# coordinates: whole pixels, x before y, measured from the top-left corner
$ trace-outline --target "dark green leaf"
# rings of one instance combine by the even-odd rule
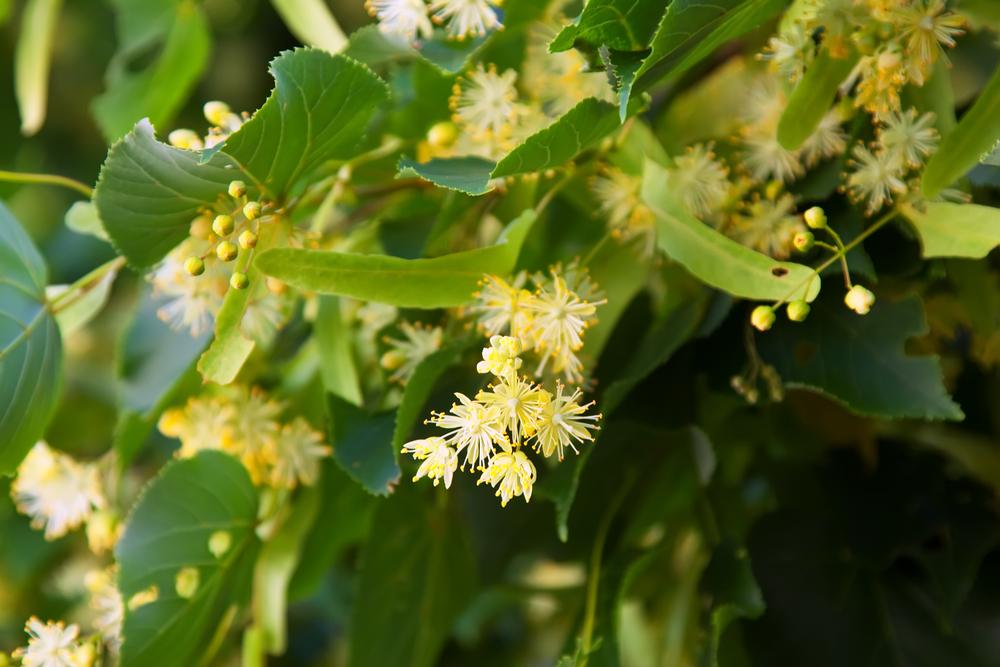
[[[471,300],[484,274],[506,275],[513,270],[522,245],[537,217],[532,210],[528,210],[508,226],[498,243],[493,246],[426,259],[406,259],[383,255],[368,255],[292,249],[271,249],[259,255],[255,263],[262,271],[298,288],[415,308],[434,308],[458,306]]]
[[[664,0],[636,0],[627,4],[614,0],[590,0],[585,7],[576,24],[566,27],[549,48],[553,51],[564,51],[571,47],[576,40],[585,41],[596,47],[605,46],[611,49],[626,51],[636,51],[645,49],[664,10]]]
[[[63,355],[61,337],[55,318],[51,315],[45,296],[47,272],[43,259],[19,224],[4,205],[0,202],[0,475],[12,473],[32,446],[42,437],[55,408],[60,392]]]
[[[804,323],[783,321],[772,330],[758,337],[758,345],[765,360],[774,365],[787,386],[811,389],[827,394],[858,414],[888,418],[963,419],[962,410],[952,400],[942,384],[941,370],[936,357],[911,357],[904,352],[907,339],[927,332],[920,298],[913,296],[897,302],[878,302],[867,316],[859,316],[835,299],[828,299],[816,305]]]
[[[788,150],[797,150],[811,136],[833,104],[840,85],[853,69],[860,56],[853,49],[847,57],[833,57],[828,48],[823,48],[797,85],[790,96],[778,126],[777,137],[782,146]]]
[[[978,163],[983,156],[991,152],[1000,140],[1000,69],[997,69],[973,106],[962,117],[955,129],[944,137],[938,149],[927,163],[922,176],[922,190],[925,198],[932,198],[963,176]]]
[[[120,570],[118,584],[126,602],[139,592],[157,588],[156,600],[126,611],[121,661],[123,667],[159,667],[191,665],[203,656],[205,646],[227,608],[243,603],[249,594],[251,569],[258,542],[253,528],[257,512],[257,495],[244,467],[233,458],[220,452],[204,451],[193,458],[170,463],[142,494],[129,519],[123,536],[115,550]],[[196,568],[198,585],[189,597],[181,597],[177,590],[177,575],[182,568]],[[214,555],[208,545],[216,533],[228,533],[228,549]]]
[[[643,199],[655,215],[658,247],[705,283],[738,297],[760,300],[803,299],[811,302],[820,291],[820,279],[812,269],[804,265],[788,262],[780,262],[735,242],[695,218],[673,199],[663,185],[667,178],[666,169],[648,160],[644,172],[642,191]]]
[[[435,158],[425,163],[419,163],[409,158],[403,157],[398,164],[399,177],[417,176],[444,188],[472,195],[480,195],[489,191],[489,181],[497,163],[479,157],[468,156],[453,158]]]
[[[330,419],[332,423],[331,436],[333,444],[333,457],[344,472],[371,494],[383,496],[391,494],[399,481],[400,473],[396,450],[393,446],[393,434],[395,423],[395,412],[385,412],[372,415],[334,394],[328,394],[327,402]]]
[[[436,663],[441,646],[450,632],[453,621],[471,599],[475,580],[474,563],[457,515],[421,496],[412,485],[406,484],[380,506],[376,512],[371,534],[362,557],[361,578],[351,626],[350,645],[350,667],[384,667],[388,665],[408,665],[412,667],[428,667]]]

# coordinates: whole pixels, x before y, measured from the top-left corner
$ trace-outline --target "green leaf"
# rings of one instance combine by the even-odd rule
[[[261,550],[255,566],[253,589],[253,606],[255,622],[262,632],[267,652],[273,655],[280,655],[285,652],[287,643],[286,619],[289,582],[300,560],[303,544],[317,516],[321,498],[321,492],[313,487],[306,487],[300,493],[292,506],[284,523],[274,535],[270,537]]]
[[[397,35],[383,33],[376,24],[360,27],[351,34],[344,54],[362,63],[374,67],[400,62],[405,62],[422,59],[444,74],[452,75],[464,69],[470,59],[486,41],[486,37],[476,37],[460,41],[450,40],[440,31],[436,31],[431,40],[424,40],[416,47]]]
[[[425,163],[419,163],[407,158],[400,159],[398,169],[398,177],[418,176],[439,186],[473,195],[479,195],[491,190],[489,183],[491,179],[538,171],[560,166],[596,144],[620,125],[614,105],[589,97],[579,103],[547,127],[530,136],[495,164],[479,157],[438,158]]]
[[[335,394],[356,405],[361,405],[363,400],[357,366],[353,353],[352,332],[343,319],[340,299],[332,296],[323,296],[318,299],[319,306],[314,325],[314,330],[320,357],[320,371],[324,386],[327,392]]]
[[[581,354],[587,359],[598,360],[615,326],[629,304],[648,282],[652,259],[644,250],[641,239],[628,243],[606,236],[586,259],[586,267],[592,279],[606,295],[607,303],[598,307],[596,324],[587,330]]]
[[[94,197],[100,218],[116,249],[135,267],[144,268],[154,264],[188,236],[191,222],[202,208],[211,207],[225,193],[229,182],[239,175],[233,164],[223,156],[213,157],[209,163],[203,165],[197,152],[183,150],[157,142],[151,123],[143,120],[121,140],[112,146],[101,170]]]
[[[963,116],[953,131],[944,137],[938,149],[927,163],[922,176],[922,190],[925,198],[933,198],[964,175],[978,163],[983,156],[991,152],[1000,140],[1000,69],[997,69],[973,106]]]
[[[351,623],[350,646],[350,667],[383,667],[389,665],[408,665],[412,667],[427,667],[436,663],[440,649],[448,635],[454,620],[471,599],[474,591],[475,571],[473,558],[457,515],[436,503],[429,502],[408,484],[382,503],[376,512],[371,533],[362,556],[360,582]]]
[[[1000,242],[1000,209],[972,204],[960,204],[940,202],[928,202],[925,206],[926,210],[921,211],[911,206],[904,207],[903,212],[919,233],[925,258],[948,257],[982,258],[989,254]]]
[[[120,570],[118,584],[126,602],[139,592],[156,587],[156,600],[130,610],[126,605],[121,663],[123,667],[162,667],[191,665],[201,658],[218,621],[229,607],[242,604],[249,595],[251,570],[258,543],[253,527],[257,512],[257,496],[246,469],[232,457],[217,451],[203,451],[193,458],[171,462],[145,490],[133,510],[115,553]],[[192,595],[183,598],[177,591],[177,575],[182,568],[196,568],[198,584]],[[216,533],[227,533],[229,545],[227,550],[213,554],[208,545]]]
[[[567,26],[553,42],[550,48],[554,52],[567,50],[576,41],[584,41],[596,47],[605,46],[611,49],[626,51],[637,51],[645,49],[664,10],[664,3],[660,0],[636,0],[627,4],[616,0],[592,0],[585,5],[577,22],[573,25]]]
[[[633,90],[641,92],[663,78],[675,79],[709,55],[721,45],[746,33],[774,17],[788,4],[788,0],[719,0],[709,3],[698,0],[674,0],[668,7],[653,37],[651,44],[652,51],[635,73]],[[623,106],[628,100],[623,99]]]
[[[514,269],[522,244],[537,217],[531,209],[509,224],[497,245],[428,259],[410,259],[381,255],[367,255],[285,248],[267,250],[257,257],[255,264],[260,270],[297,288],[414,308],[437,308],[458,306],[470,300],[484,274],[506,275]]]
[[[711,638],[709,645],[709,666],[719,667],[719,647],[722,634],[733,621],[744,618],[751,619],[759,618],[767,608],[762,593],[754,577],[749,557],[745,549],[738,549],[726,543],[716,548],[702,578],[702,587],[710,592],[713,604],[710,618]]]
[[[107,89],[92,102],[93,113],[105,136],[111,141],[126,134],[139,119],[147,118],[156,126],[168,124],[188,98],[208,63],[211,41],[208,22],[200,6],[189,0],[115,0],[119,49],[109,64],[107,75]],[[134,63],[143,61],[154,48],[158,56],[139,70]]]
[[[301,180],[326,161],[351,157],[375,111],[388,100],[388,87],[366,67],[344,56],[332,56],[320,49],[300,48],[284,52],[271,62],[269,70],[275,80],[275,87],[267,101],[241,128],[217,147],[218,151],[231,156],[250,180],[264,193],[279,201]]]
[[[392,440],[393,451],[398,452],[409,438],[413,429],[419,422],[424,413],[424,407],[438,379],[447,369],[456,364],[467,347],[466,343],[459,343],[444,348],[433,353],[420,362],[407,382],[399,405],[396,412],[396,417]]]
[[[56,406],[60,391],[63,354],[60,333],[55,319],[49,311],[45,296],[47,273],[44,261],[27,235],[5,206],[0,202],[0,475],[12,473],[32,446],[42,437]]]
[[[104,241],[109,241],[109,237],[105,231],[95,204],[89,201],[77,201],[70,207],[65,216],[65,223],[67,227],[76,233],[93,236]]]
[[[735,242],[695,218],[673,199],[663,186],[667,178],[666,169],[648,160],[644,172],[642,191],[642,198],[655,215],[658,247],[706,284],[738,297],[759,300],[804,299],[811,302],[820,291],[820,278],[810,267],[790,262],[780,262]]]
[[[345,473],[372,495],[388,496],[399,482],[400,474],[396,450],[392,445],[395,420],[395,412],[387,412],[371,415],[334,394],[328,394],[327,399],[328,412],[332,423],[331,438],[333,445],[333,458]]]
[[[859,59],[859,55],[853,48],[848,57],[836,58],[831,55],[829,49],[823,48],[810,66],[791,94],[778,126],[777,137],[782,146],[788,150],[797,150],[811,136],[831,107],[836,97],[839,86],[850,73]]]
[[[21,130],[24,135],[33,136],[44,124],[46,112],[49,72],[54,38],[63,0],[28,0],[23,10],[21,28],[15,53],[15,93],[22,122]]]
[[[927,328],[920,299],[913,296],[896,302],[879,301],[868,315],[858,316],[834,298],[817,304],[804,323],[782,322],[771,331],[758,337],[758,346],[764,359],[774,365],[786,385],[819,391],[837,400],[857,414],[888,418],[963,419],[962,411],[945,390],[937,358],[932,356],[914,357],[905,354],[904,345],[909,338],[926,334]]]
[[[555,520],[558,537],[564,543],[568,541],[568,522],[570,513],[579,485],[581,475],[594,447],[587,446],[580,454],[556,467],[539,483],[537,490],[539,496],[551,500],[555,508]]]
[[[250,285],[242,290],[229,288],[216,318],[214,339],[198,361],[198,369],[205,381],[224,385],[233,382],[245,362],[255,347],[254,340],[244,335],[242,328],[242,322],[253,295],[266,292],[266,283],[252,259],[252,251],[241,249],[233,270],[246,273]],[[274,232],[274,226],[265,228],[265,232]]]
[[[138,301],[139,305],[118,346],[116,358],[116,391],[119,414],[113,444],[120,468],[126,467],[145,441],[163,410],[188,392],[201,387],[201,379],[195,370],[195,363],[211,337],[208,332],[193,338],[187,330],[177,331],[172,329],[157,316],[157,310],[164,302],[154,299],[148,290],[141,293]]]
[[[276,9],[291,32],[305,44],[323,49],[333,54],[343,51],[347,44],[347,38],[324,0],[271,0],[272,5]]]

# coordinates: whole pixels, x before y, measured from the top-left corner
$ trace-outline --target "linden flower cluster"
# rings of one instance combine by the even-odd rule
[[[492,30],[502,28],[496,8],[502,3],[483,0],[432,0],[429,5],[423,0],[366,0],[365,6],[369,13],[378,20],[379,29],[384,33],[399,36],[412,43],[419,38],[431,39],[433,31],[432,21],[446,26],[449,39],[463,40],[467,38],[483,36]]]
[[[944,57],[944,49],[955,46],[955,38],[963,33],[964,18],[945,9],[945,0],[836,0],[832,2],[815,0],[805,4],[804,9],[780,34],[771,39],[762,57],[772,63],[774,69],[793,81],[799,78],[815,56],[817,48],[826,49],[833,58],[847,59],[855,50],[860,56],[857,65],[842,88],[845,92],[855,88],[854,104],[880,118],[900,109],[900,91],[907,84],[922,86],[930,75],[937,60]],[[818,48],[813,36],[821,37]]]
[[[247,199],[247,186],[237,179],[228,185],[228,199],[220,199],[214,210],[204,210],[191,223],[189,237],[172,251],[150,276],[155,295],[167,300],[158,310],[158,316],[176,329],[187,329],[194,338],[210,330],[228,289],[245,290],[250,284],[246,273],[228,268],[242,252],[252,253],[257,246],[261,227],[276,220],[268,204]],[[267,280],[268,294],[249,303],[244,321],[246,331],[256,339],[265,340],[276,331],[283,318],[285,286],[280,282]]]
[[[402,384],[406,383],[423,360],[441,348],[444,332],[441,327],[423,325],[419,323],[414,324],[403,320],[398,327],[404,338],[394,338],[386,335],[383,339],[389,348],[380,358],[380,365],[387,370],[393,371],[390,380]]]
[[[97,652],[94,642],[80,640],[80,626],[73,624],[68,626],[61,621],[55,622],[51,621],[45,622],[34,616],[26,622],[25,631],[28,636],[28,646],[14,650],[12,656],[15,660],[19,660],[22,667],[92,667],[97,662]]]
[[[518,340],[522,350],[530,350],[540,359],[534,373],[539,378],[548,370],[576,384],[583,381],[583,363],[577,353],[582,349],[584,332],[596,322],[596,308],[606,302],[585,271],[573,263],[565,271],[558,265],[551,268],[548,274],[536,274],[530,277],[534,290],[527,289],[528,277],[524,271],[509,282],[497,276],[491,275],[485,277],[469,311],[476,316],[479,328],[487,335],[507,334]]]
[[[477,366],[478,372],[491,374],[494,381],[472,399],[461,393],[455,394],[459,402],[452,405],[448,413],[433,413],[427,422],[445,430],[446,434],[407,442],[401,450],[421,462],[413,481],[428,477],[436,485],[443,479],[446,488],[450,487],[455,470],[468,468],[481,472],[477,483],[493,486],[504,507],[514,497],[523,496],[526,502],[530,501],[537,470],[525,451],[531,449],[545,457],[555,456],[562,462],[567,447],[578,453],[577,444],[593,440],[600,414],[586,415],[593,402],[580,405],[581,390],[567,391],[562,383],[557,381],[554,394],[519,373],[522,364],[520,339],[510,336],[493,335]],[[464,461],[459,465],[459,455],[464,453]]]
[[[270,398],[260,389],[231,385],[214,394],[190,398],[184,407],[167,410],[160,418],[158,428],[165,435],[182,441],[176,456],[186,458],[208,449],[228,452],[241,460],[255,484],[293,490],[298,484],[311,485],[318,480],[320,460],[331,453],[330,447],[324,444],[324,437],[301,416],[285,424],[279,419],[285,408],[284,403]]]

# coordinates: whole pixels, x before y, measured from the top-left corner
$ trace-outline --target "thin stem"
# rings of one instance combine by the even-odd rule
[[[574,174],[572,167],[569,167],[562,179],[551,187],[542,198],[535,207],[535,213],[539,214],[545,209],[555,196],[572,178]]]
[[[787,301],[789,297],[795,294],[805,286],[811,283],[814,277],[836,262],[841,261],[846,254],[898,215],[898,211],[894,209],[880,218],[848,243],[838,252],[815,268],[811,274],[794,287],[781,299],[774,304],[774,308],[779,307]]]
[[[106,274],[112,271],[117,271],[125,265],[125,257],[116,257],[95,269],[70,285],[67,289],[50,302],[50,308],[54,314],[60,312],[77,301],[97,285]]]
[[[0,181],[19,183],[38,184],[56,185],[72,189],[82,194],[89,199],[93,197],[93,189],[83,183],[71,178],[63,176],[50,174],[14,172],[0,170]]]

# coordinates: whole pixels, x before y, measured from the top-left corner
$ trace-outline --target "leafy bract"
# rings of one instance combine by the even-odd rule
[[[906,354],[904,346],[908,339],[926,333],[927,328],[920,299],[914,296],[896,302],[882,301],[877,303],[868,315],[859,316],[832,299],[819,303],[803,323],[783,322],[773,330],[757,338],[763,358],[773,364],[787,386],[816,390],[836,399],[857,414],[876,417],[962,420],[963,412],[943,387],[941,369],[935,356],[913,357]]]
[[[1000,243],[1000,209],[981,205],[938,202],[928,202],[923,211],[910,207],[904,207],[904,213],[920,235],[924,258],[955,257],[983,258]]]
[[[408,483],[382,503],[376,512],[370,536],[362,556],[360,583],[351,623],[350,646],[350,667],[379,667],[405,664],[414,667],[428,667],[436,662],[441,646],[448,635],[455,618],[471,599],[475,583],[475,566],[457,514],[426,500]]]
[[[45,119],[48,96],[48,86],[49,70],[57,24],[62,7],[62,0],[28,0],[25,4],[22,17],[21,32],[15,55],[15,93],[21,118],[21,129],[26,136],[34,135],[42,126]]]
[[[497,245],[433,258],[407,259],[383,255],[369,255],[285,248],[268,250],[259,255],[254,265],[264,272],[297,288],[414,308],[436,308],[458,306],[471,300],[484,274],[506,275],[514,269],[520,249],[536,218],[534,211],[529,210],[510,223]]]
[[[550,46],[551,51],[563,51],[573,46],[575,41],[585,41],[595,48],[602,46],[621,51],[639,51],[645,49],[662,14],[664,3],[660,0],[637,0],[626,5],[614,0],[592,0],[585,5],[577,22],[564,28]]]
[[[438,30],[430,40],[425,40],[417,45],[412,45],[400,36],[382,32],[377,25],[362,26],[350,35],[344,54],[365,64],[374,67],[391,63],[406,62],[421,59],[432,65],[444,74],[455,74],[463,68],[472,56],[484,43],[486,38],[476,37],[460,41],[449,40]]]
[[[643,175],[642,197],[656,218],[657,245],[672,259],[678,262],[706,284],[738,297],[761,300],[802,299],[809,301],[815,299],[820,289],[820,278],[810,267],[794,263],[778,261],[735,242],[695,218],[673,199],[666,189],[667,174],[664,168],[648,160]]]
[[[115,246],[134,266],[145,267],[155,263],[187,236],[191,221],[201,209],[210,208],[224,194],[230,180],[245,179],[259,193],[280,202],[298,182],[327,160],[350,157],[374,112],[387,96],[386,87],[369,69],[343,56],[333,56],[316,49],[298,49],[279,55],[270,66],[277,85],[268,100],[256,114],[224,142],[206,151],[186,151],[157,142],[151,123],[142,121],[109,151],[94,194],[100,217]]]
[[[590,97],[579,103],[550,125],[530,136],[497,162],[471,156],[434,159],[424,164],[405,158],[399,161],[399,176],[415,175],[443,187],[473,195],[483,194],[491,189],[489,183],[491,179],[538,171],[560,166],[596,144],[620,124],[614,105]]]
[[[963,176],[978,163],[983,156],[991,152],[1000,140],[1000,69],[997,69],[973,106],[968,110],[954,129],[944,137],[938,149],[927,163],[922,176],[922,189],[924,197],[932,198]]]
[[[0,202],[0,475],[12,473],[32,446],[42,437],[55,408],[61,383],[63,352],[59,329],[46,301],[45,292],[47,272],[43,259],[19,224],[4,205]]]
[[[257,496],[246,469],[230,455],[205,450],[192,458],[169,463],[143,493],[132,513],[115,553],[120,568],[118,585],[126,602],[138,593],[156,591],[155,600],[142,605],[126,605],[121,663],[123,667],[161,667],[190,665],[200,658],[217,624],[230,606],[243,604],[249,594],[251,568],[258,543],[253,527],[257,512]],[[182,568],[195,568],[197,585],[186,598],[178,593],[177,577]]]
[[[849,55],[842,57],[834,57],[828,48],[824,48],[806,71],[802,79],[796,86],[789,98],[777,129],[777,138],[784,148],[791,150],[797,150],[813,133],[829,110],[836,96],[838,88],[854,67],[859,57],[856,51],[850,50]]]
[[[307,45],[321,48],[334,54],[343,50],[347,44],[347,38],[326,4],[323,0],[272,0],[272,4],[292,32]]]
[[[205,380],[222,384],[228,384],[232,382],[255,347],[255,341],[243,334],[241,325],[253,295],[267,289],[256,266],[251,263],[250,251],[241,250],[236,263],[236,270],[246,273],[250,285],[243,290],[233,289],[228,290],[216,318],[214,339],[198,361],[198,369]]]
[[[141,118],[149,118],[154,125],[169,123],[185,101],[207,65],[211,46],[208,22],[200,5],[186,0],[114,0],[119,48],[109,65],[106,77],[108,89],[93,101],[94,116],[109,141],[124,136]],[[142,62],[151,49],[158,49],[156,58],[141,68],[136,67],[135,62]]]

